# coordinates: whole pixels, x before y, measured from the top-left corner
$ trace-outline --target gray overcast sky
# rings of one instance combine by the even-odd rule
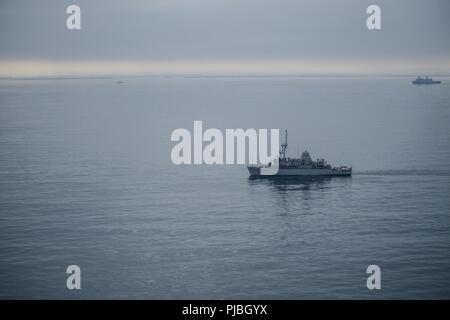
[[[157,60],[310,59],[412,59],[419,61],[450,59],[450,0],[340,0],[316,0],[312,1],[288,0],[133,0],[128,1],[106,0],[46,1],[0,0],[0,60],[100,60]],[[67,31],[65,24],[67,16],[64,9],[71,4],[78,4],[82,11],[82,31]],[[369,31],[366,27],[366,7],[371,4],[378,4],[382,10],[382,31]]]

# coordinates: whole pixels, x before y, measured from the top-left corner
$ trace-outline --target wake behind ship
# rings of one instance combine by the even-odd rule
[[[324,159],[318,159],[314,162],[309,154],[305,149],[300,158],[292,158],[286,157],[287,145],[287,129],[285,132],[285,141],[281,146],[280,156],[273,161],[273,162],[263,166],[249,166],[247,167],[251,177],[291,176],[351,176],[352,172],[352,167],[342,166],[333,167],[327,163]]]

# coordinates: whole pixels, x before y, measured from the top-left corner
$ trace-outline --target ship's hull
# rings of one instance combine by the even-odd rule
[[[416,80],[411,82],[416,85],[426,85],[435,84],[439,84],[442,82],[440,81],[418,81]]]
[[[247,167],[251,177],[263,177],[286,176],[302,176],[306,177],[325,176],[351,176],[352,172],[352,169],[346,170],[331,169],[325,168],[321,169],[307,168],[303,169],[297,168],[281,168],[281,169],[273,167],[272,168],[256,167]]]

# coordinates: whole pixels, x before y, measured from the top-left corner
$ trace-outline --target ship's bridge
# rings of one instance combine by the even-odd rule
[[[311,162],[313,162],[311,157],[308,151],[305,150],[302,154],[301,156],[301,160],[303,164],[308,165],[313,163]]]

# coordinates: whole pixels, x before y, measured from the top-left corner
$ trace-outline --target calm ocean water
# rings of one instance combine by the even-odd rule
[[[443,85],[413,86],[410,78],[210,78],[157,77],[153,78],[122,78],[124,84],[115,84],[118,79],[0,80],[0,298],[388,298],[450,298],[450,79],[443,78]],[[314,158],[323,157],[333,164],[353,165],[354,177],[311,180],[249,180],[245,166],[174,166],[170,160],[170,133],[177,128],[193,129],[193,120],[202,120],[207,128],[277,128],[289,130],[289,156],[308,148]],[[71,264],[80,265],[82,272],[82,290],[66,290],[66,267]],[[371,291],[366,288],[366,269],[371,263],[381,266],[381,290]]]

